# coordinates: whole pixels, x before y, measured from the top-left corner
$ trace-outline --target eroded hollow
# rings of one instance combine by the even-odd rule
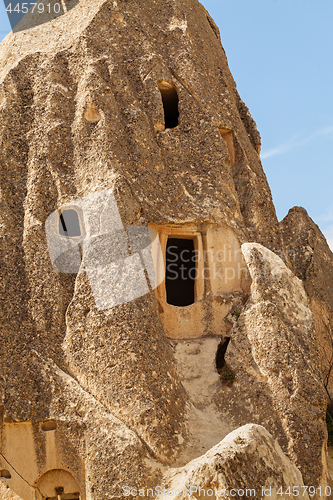
[[[181,307],[187,306],[194,303],[195,299],[196,258],[193,239],[169,238],[167,242],[166,255],[166,277],[165,281],[167,300],[169,304]]]
[[[41,425],[41,427],[42,431],[46,432],[55,430],[57,427],[57,423],[55,421],[51,420],[47,421],[44,421]]]
[[[7,479],[10,479],[11,478],[11,474],[8,470],[4,469],[3,469],[1,470],[0,471],[0,477]]]
[[[224,367],[226,363],[225,360],[225,355],[230,341],[230,337],[227,337],[222,340],[218,346],[216,354],[216,361],[215,359],[216,364],[216,368],[218,372]]]
[[[229,154],[230,162],[231,166],[233,166],[235,162],[235,153],[234,136],[233,131],[219,127],[219,131],[221,135],[221,136],[225,141],[227,145]]]
[[[158,86],[161,93],[164,111],[165,123],[165,129],[171,129],[177,127],[179,123],[179,107],[178,109],[179,100],[177,92],[173,84],[163,80],[158,82]]]

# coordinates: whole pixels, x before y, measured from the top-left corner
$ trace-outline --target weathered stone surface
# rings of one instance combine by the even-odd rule
[[[319,228],[311,219],[304,208],[294,206],[280,224],[288,265],[295,275],[303,281],[305,289],[309,297],[314,317],[324,382],[333,399],[333,375],[332,371],[333,365],[333,254]]]
[[[239,97],[222,47],[217,27],[197,0],[145,1],[82,0],[66,14],[48,23],[32,26],[30,17],[22,21],[24,30],[8,36],[0,46],[0,145],[1,371],[0,376],[2,431],[1,468],[10,469],[11,478],[3,479],[13,492],[26,500],[55,493],[61,476],[70,490],[79,486],[81,498],[122,499],[121,487],[161,484],[163,473],[187,456],[198,456],[236,426],[253,421],[266,425],[300,468],[308,484],[318,484],[325,473],[321,455],[326,434],[323,419],[325,404],[311,329],[311,315],[302,286],[271,253],[268,277],[259,276],[249,255],[260,257],[262,246],[245,252],[254,282],[251,299],[234,330],[227,358],[237,375],[235,385],[222,388],[212,357],[219,340],[217,332],[227,334],[231,326],[222,319],[246,301],[248,281],[236,275],[241,258],[229,265],[235,276],[224,290],[222,277],[213,276],[211,256],[204,257],[200,265],[209,272],[200,285],[200,332],[189,332],[189,338],[206,337],[196,341],[205,367],[207,390],[198,430],[209,420],[209,432],[192,451],[194,420],[200,413],[199,391],[190,386],[190,363],[186,366],[186,342],[171,345],[164,331],[153,287],[144,296],[103,311],[96,306],[83,251],[83,263],[78,274],[69,275],[52,266],[44,227],[49,215],[99,191],[112,190],[123,227],[168,227],[199,231],[203,250],[217,251],[226,234],[236,252],[245,241],[256,241],[275,251],[281,250],[280,234],[268,184],[259,159],[260,136],[246,106]],[[276,471],[295,471],[273,446],[267,434],[252,429],[254,441],[249,440],[250,456],[256,439],[270,448],[269,463]],[[173,100],[178,98],[179,126],[168,127],[162,99]],[[270,275],[283,268],[282,284]],[[295,311],[279,295],[282,289]],[[186,317],[180,328],[184,340]],[[270,359],[267,352],[274,347],[274,356]],[[65,495],[78,493],[65,489]]]
[[[260,498],[264,497],[262,489],[263,487],[267,497],[275,500],[289,496],[282,494],[290,487],[290,492],[296,486],[303,498],[309,498],[303,483],[302,476],[299,470],[285,455],[277,442],[264,427],[252,424],[248,424],[227,435],[223,441],[214,447],[201,457],[189,463],[186,467],[167,472],[165,488],[174,491],[178,489],[182,492],[177,498],[191,499],[208,496],[215,498],[226,498],[231,497],[240,498],[245,497]],[[168,494],[160,496],[160,498],[168,498]],[[212,494],[209,490],[220,492]]]
[[[265,426],[278,440],[282,448],[301,471],[306,485],[317,485],[326,480],[326,465],[325,458],[327,433],[325,422],[326,400],[320,369],[312,311],[302,283],[285,265],[279,257],[259,244],[247,243],[242,248],[252,278],[251,295],[231,334],[231,340],[225,357],[226,361],[235,373],[236,382],[225,391],[225,397],[218,403],[221,409],[225,408],[238,425],[251,420]]]
[[[161,2],[120,2],[84,0],[65,16],[49,23],[7,37],[2,44],[3,106],[7,107],[16,95],[18,100],[16,109],[21,111],[21,120],[29,130],[34,126],[34,136],[29,142],[40,144],[34,154],[30,153],[29,179],[39,151],[48,159],[48,167],[39,165],[45,176],[50,171],[57,177],[60,202],[76,193],[90,192],[94,189],[121,185],[122,218],[132,221],[143,206],[145,215],[150,221],[175,222],[206,220],[227,222],[241,234],[247,231],[267,247],[279,246],[277,223],[268,185],[255,149],[258,145],[258,133],[245,105],[241,103],[228,67],[226,57],[206,12],[196,0],[176,1],[167,5]],[[156,134],[153,129],[157,123],[164,122],[158,80],[168,80],[174,84],[180,99],[180,128]],[[219,129],[234,131],[235,161],[232,170],[226,142],[221,139]],[[97,109],[102,118],[93,126],[90,117]],[[23,94],[29,100],[27,108],[21,109]]]
[[[4,500],[20,500],[22,499],[18,496],[4,484],[0,483],[0,491],[1,499]]]
[[[154,473],[148,473],[149,469],[145,464],[145,459],[150,457],[149,450],[136,433],[127,427],[106,408],[79,385],[76,380],[61,370],[51,359],[45,359],[35,352],[31,358],[37,367],[41,367],[39,382],[45,384],[45,394],[49,395],[48,420],[25,422],[13,422],[7,416],[2,427],[2,449],[0,457],[0,468],[10,471],[11,479],[2,479],[18,497],[27,500],[43,499],[51,494],[39,496],[43,475],[50,474],[48,485],[54,491],[55,487],[65,485],[57,483],[57,470],[70,471],[78,484],[82,499],[89,498],[120,498],[124,482],[134,487],[138,480],[150,484],[156,480]],[[44,431],[44,424],[51,419],[56,423],[56,430]],[[78,491],[76,489],[63,492],[70,495]]]
[[[223,50],[201,5],[197,1],[140,3],[83,0],[67,14],[51,22],[9,35],[1,45],[1,156],[2,278],[3,376],[6,381],[5,414],[18,421],[47,418],[50,404],[47,388],[39,381],[41,366],[30,359],[32,348],[52,357],[63,369],[77,378],[83,386],[144,435],[152,433],[156,454],[164,448],[155,434],[153,422],[165,421],[166,453],[172,456],[172,434],[182,431],[182,410],[185,399],[172,367],[171,358],[152,294],[105,314],[96,312],[89,294],[89,287],[83,275],[73,278],[57,272],[51,266],[46,244],[44,225],[49,214],[64,204],[98,190],[113,189],[124,225],[173,222],[206,221],[228,223],[243,242],[248,232],[272,248],[279,243],[277,223],[269,189],[258,156],[248,135],[253,123],[248,120],[244,123],[238,111],[239,101]],[[160,79],[172,82],[180,98],[180,124],[178,128],[156,133],[153,127],[164,120],[161,96],[157,83]],[[220,127],[234,131],[236,160],[232,170],[227,145],[219,131]],[[237,187],[238,170],[243,188]]]

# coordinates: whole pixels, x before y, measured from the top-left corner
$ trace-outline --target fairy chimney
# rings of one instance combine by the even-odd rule
[[[319,486],[325,475],[325,399],[315,353],[308,379],[302,379],[302,391],[311,383],[316,396],[316,409],[303,402],[303,411],[317,422],[312,435],[318,466],[311,476],[307,455],[301,456],[298,435],[293,436],[295,446],[288,441],[293,419],[284,424],[289,399],[280,407],[270,400],[275,378],[264,374],[270,364],[258,368],[250,351],[259,347],[257,341],[247,339],[245,359],[250,363],[231,384],[221,384],[219,371],[225,360],[218,357],[236,330],[228,356],[235,369],[241,364],[241,354],[235,355],[246,332],[246,320],[235,326],[251,293],[257,294],[248,314],[253,324],[259,284],[256,271],[251,268],[251,251],[242,252],[242,244],[255,241],[254,256],[265,247],[269,253],[270,272],[284,263],[280,233],[271,194],[260,160],[260,137],[251,115],[239,95],[229,69],[216,24],[197,0],[79,0],[62,0],[62,11],[51,19],[31,10],[0,45],[1,181],[1,309],[2,353],[1,370],[2,437],[0,494],[9,499],[98,499],[126,497],[123,488],[154,487],[167,481],[172,467],[181,467],[202,455],[215,464],[210,452],[237,426],[254,422],[257,426],[242,428],[244,443],[262,443],[261,451],[270,464],[283,462],[275,477],[302,481],[301,471]],[[291,276],[283,266],[284,285],[291,298],[296,291],[305,309],[305,341],[296,336],[294,352],[313,346],[311,314],[301,283],[286,286]],[[251,400],[251,376],[256,378],[268,407],[255,415],[248,404],[242,417],[230,391],[240,391],[240,383]],[[266,427],[279,442],[275,456],[269,455],[272,437],[261,425]],[[262,468],[253,466],[248,475],[260,481]],[[287,310],[281,311],[281,323],[288,329]],[[277,421],[266,419],[271,410]],[[294,376],[303,368],[299,360]],[[220,448],[228,451],[230,439]],[[244,448],[244,465],[250,455]],[[227,474],[229,487],[235,478]]]

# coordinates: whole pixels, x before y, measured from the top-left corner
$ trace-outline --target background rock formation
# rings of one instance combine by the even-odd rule
[[[260,245],[247,243],[241,246],[252,277],[251,295],[231,334],[231,339],[226,355],[226,361],[236,374],[236,382],[220,402],[221,406],[231,413],[239,424],[253,419],[263,425],[279,439],[279,443],[291,459],[300,468],[305,484],[316,484],[326,473],[326,464],[321,461],[325,454],[326,426],[325,422],[326,400],[319,364],[318,353],[313,317],[309,302],[301,281],[289,270],[278,256]]]
[[[318,227],[309,216],[304,208],[294,206],[280,224],[288,265],[295,275],[303,281],[305,289],[310,299],[311,306],[314,316],[324,382],[331,399],[333,395],[333,296],[333,255],[323,235]]]

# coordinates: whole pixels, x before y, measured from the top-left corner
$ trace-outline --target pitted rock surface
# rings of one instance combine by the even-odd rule
[[[7,36],[0,46],[0,228],[1,344],[0,383],[2,431],[0,466],[10,471],[14,494],[25,500],[52,496],[41,492],[43,475],[53,470],[52,494],[57,495],[57,469],[70,470],[79,486],[81,498],[122,499],[121,486],[157,485],[188,444],[188,395],[181,382],[172,349],[164,331],[154,291],[125,304],[102,311],[97,309],[84,265],[78,274],[61,273],[51,265],[44,225],[49,215],[76,200],[104,190],[113,190],[123,226],[172,225],[225,225],[235,233],[238,243],[254,241],[279,254],[282,250],[280,231],[270,191],[260,160],[260,136],[248,109],[239,96],[214,22],[197,0],[80,0],[67,14],[41,25],[29,16],[22,20],[20,30]],[[270,276],[264,279],[254,272],[254,263],[262,265],[261,247],[249,248],[246,254],[253,281],[252,297],[233,332],[228,361],[235,370],[237,381],[216,404],[227,409],[225,429],[254,421],[266,426],[301,470],[307,483],[319,484],[324,465],[320,455],[326,435],[323,419],[325,404],[312,329],[312,318],[302,286],[283,267],[283,283]],[[165,128],[162,88],[172,89],[178,96],[179,124],[173,128]],[[282,265],[273,253],[268,262],[271,273]],[[280,467],[282,454],[273,450],[270,460]],[[58,425],[49,433],[42,430],[45,422]],[[263,441],[273,444],[266,433]],[[284,465],[294,474],[296,468]]]
[[[288,264],[291,270],[303,281],[305,289],[310,299],[311,306],[314,316],[324,382],[332,399],[333,397],[332,361],[333,351],[333,254],[319,228],[311,219],[303,207],[293,207],[280,224]]]
[[[320,368],[314,323],[309,301],[301,280],[292,273],[278,256],[259,244],[247,243],[241,247],[252,278],[251,295],[231,334],[231,339],[226,355],[226,361],[235,373],[236,381],[233,386],[225,391],[225,397],[220,399],[220,407],[234,412],[236,422],[240,424],[252,417],[253,421],[265,426],[278,440],[284,450],[301,471],[306,484],[320,484],[322,479],[326,474],[326,464],[321,461],[326,448],[327,433],[325,424],[326,398]]]

